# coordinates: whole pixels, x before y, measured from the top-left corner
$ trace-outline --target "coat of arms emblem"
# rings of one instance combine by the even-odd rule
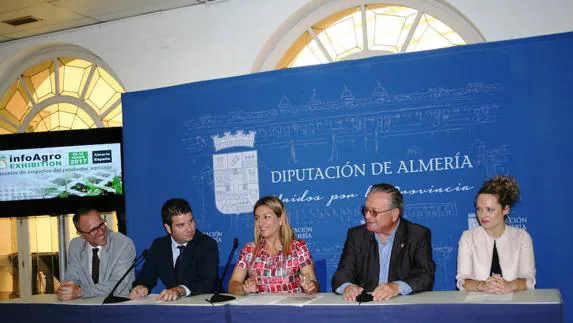
[[[256,132],[252,131],[246,133],[243,131],[238,131],[234,134],[227,132],[222,136],[212,136],[215,148],[215,152],[213,155],[213,167],[215,204],[218,210],[224,214],[235,214],[251,212],[254,204],[259,198],[258,166],[257,155],[257,151],[253,149]],[[226,153],[219,153],[220,151],[229,149],[234,151]],[[241,150],[246,148],[249,150]]]

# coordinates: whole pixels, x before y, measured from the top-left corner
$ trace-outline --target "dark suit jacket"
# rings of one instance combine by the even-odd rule
[[[171,288],[180,285],[184,285],[190,289],[192,295],[211,293],[215,292],[218,279],[218,267],[219,259],[217,241],[197,230],[192,240],[187,243],[183,253],[183,264],[182,277],[177,278],[173,264],[173,258],[171,244],[171,238],[169,235],[155,239],[150,247],[147,259],[133,286],[144,285],[150,290],[156,285],[158,277],[167,288]]]
[[[389,282],[400,280],[405,282],[411,287],[413,292],[427,291],[432,289],[434,283],[435,269],[435,264],[432,258],[431,231],[427,228],[410,222],[402,218],[397,229],[391,252],[388,277]],[[340,261],[332,280],[332,287],[334,292],[341,284],[348,282],[362,286],[367,291],[372,291],[377,287],[380,274],[378,246],[373,232],[368,232],[365,224],[349,229]]]

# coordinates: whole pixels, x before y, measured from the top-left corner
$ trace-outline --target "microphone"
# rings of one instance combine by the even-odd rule
[[[132,264],[128,269],[118,281],[111,291],[108,296],[104,299],[103,304],[114,303],[124,302],[130,300],[130,298],[122,297],[113,295],[116,290],[120,284],[134,267],[143,259],[147,259],[148,253],[148,249],[146,249],[137,257],[136,257]]]
[[[212,304],[222,302],[233,300],[237,297],[233,297],[235,296],[220,294],[223,292],[223,288],[222,284],[225,276],[229,268],[233,255],[237,248],[239,243],[238,238],[234,238],[233,242],[233,246],[229,255],[228,259],[218,283],[216,293],[209,299],[205,300]]]
[[[370,237],[369,242],[368,255],[366,261],[365,276],[362,282],[361,286],[364,290],[360,294],[356,296],[355,300],[359,303],[364,303],[373,301],[373,296],[366,291],[368,280],[370,261],[371,256],[370,252],[372,247],[374,243],[374,239]]]

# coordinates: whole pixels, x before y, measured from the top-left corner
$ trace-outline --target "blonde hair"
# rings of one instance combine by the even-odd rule
[[[280,199],[274,196],[266,196],[259,199],[255,204],[253,208],[253,215],[259,206],[266,206],[270,208],[276,216],[281,219],[281,225],[279,231],[279,238],[285,255],[290,254],[290,250],[291,244],[295,237],[294,233],[289,223],[285,206]],[[253,258],[256,256],[259,250],[259,245],[262,239],[261,232],[256,224],[254,227],[254,238],[255,248]]]

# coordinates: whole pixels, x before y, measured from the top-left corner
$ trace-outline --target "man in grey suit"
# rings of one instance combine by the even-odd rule
[[[114,232],[108,229],[106,223],[101,217],[98,211],[92,208],[80,209],[73,217],[73,221],[79,236],[71,240],[67,256],[67,267],[63,281],[57,291],[58,300],[69,300],[82,297],[107,296],[121,277],[132,264],[135,258],[135,248],[132,240],[123,234]],[[117,288],[115,294],[124,296],[128,295],[135,276],[132,270]]]

